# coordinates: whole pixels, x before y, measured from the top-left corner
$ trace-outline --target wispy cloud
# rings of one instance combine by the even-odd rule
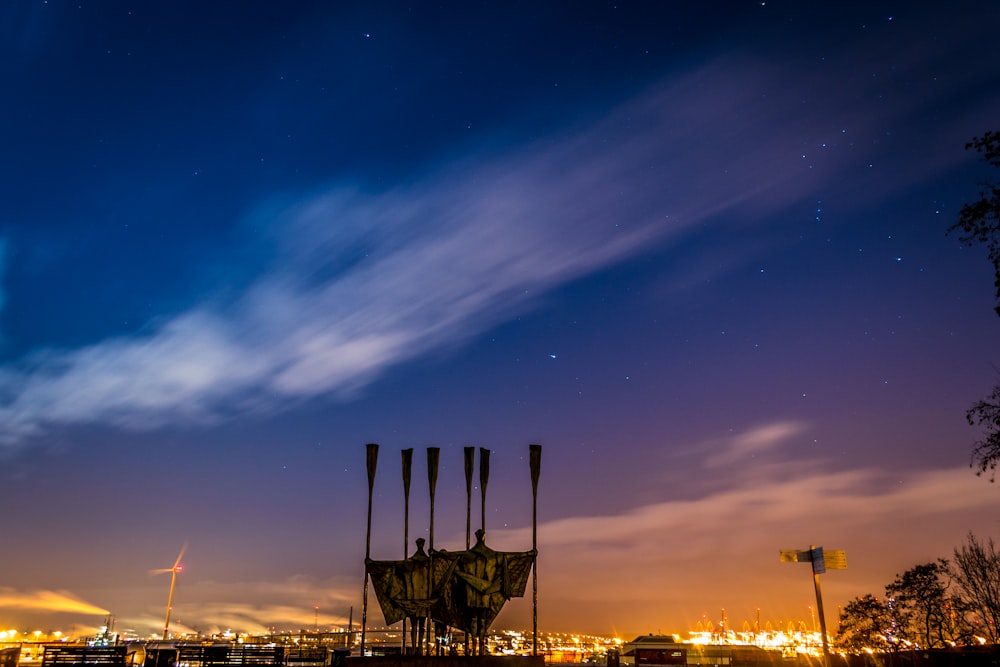
[[[0,608],[15,609],[19,610],[92,615],[107,615],[109,611],[82,600],[67,591],[59,591],[39,590],[23,592],[10,588],[0,588]]]
[[[704,448],[700,448],[704,455],[705,465],[713,467],[743,462],[774,451],[794,437],[806,431],[808,427],[805,423],[792,421],[780,421],[757,426],[747,431],[709,445],[710,449],[714,449],[717,453],[704,453]]]
[[[599,119],[512,150],[474,152],[419,180],[380,193],[339,185],[290,204],[273,219],[266,242],[276,245],[273,263],[236,296],[204,296],[186,312],[164,317],[143,335],[111,338],[78,349],[44,349],[0,370],[0,443],[17,446],[53,426],[92,422],[149,430],[166,423],[209,423],[236,414],[281,410],[298,400],[328,393],[351,394],[398,363],[459,342],[534,305],[552,288],[682,236],[725,212],[739,220],[757,220],[787,207],[850,172],[863,157],[852,143],[828,141],[843,125],[862,138],[886,118],[860,117],[848,107],[805,115],[788,73],[720,61],[676,80],[664,82]],[[888,175],[879,188],[880,197],[905,183]]]
[[[346,627],[352,622],[352,608],[357,596],[359,582],[354,578],[333,577],[328,579],[302,576],[295,576],[279,581],[253,581],[221,583],[212,581],[186,582],[182,592],[175,601],[175,616],[171,622],[172,631],[190,630],[205,633],[215,633],[229,630],[263,633],[272,628],[283,630],[296,630],[313,627],[318,622],[321,628]],[[132,614],[124,622],[141,633],[154,632],[161,628],[164,620],[163,609],[153,606]]]
[[[737,626],[760,609],[766,621],[808,618],[807,607],[813,604],[810,570],[778,562],[780,548],[804,549],[813,544],[847,551],[848,570],[828,572],[823,581],[827,612],[866,592],[880,595],[896,574],[923,562],[950,555],[970,531],[983,536],[995,531],[995,488],[976,479],[967,468],[932,471],[901,471],[894,475],[862,469],[830,473],[802,463],[769,466],[769,483],[746,483],[737,472],[726,478],[728,488],[693,500],[657,502],[614,515],[563,518],[539,526],[540,586],[545,592],[546,609],[569,629],[615,627],[641,632],[657,629],[686,632],[706,613],[713,619],[723,606]],[[530,545],[530,532],[493,530],[497,543]],[[519,619],[524,620],[526,611],[522,606]]]

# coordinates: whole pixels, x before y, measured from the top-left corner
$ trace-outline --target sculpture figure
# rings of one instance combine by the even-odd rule
[[[413,636],[413,646],[418,647],[422,645],[427,619],[434,616],[433,610],[441,594],[442,588],[451,580],[456,559],[428,555],[424,550],[425,539],[418,537],[416,553],[404,560],[388,561],[366,560],[366,566],[387,626],[405,619],[411,620],[411,632]]]
[[[485,530],[476,530],[476,544],[469,550],[457,553],[457,563],[447,599],[449,603],[445,620],[448,624],[462,629],[473,637],[478,645],[478,651],[482,654],[487,630],[506,602],[513,597],[522,597],[536,554],[534,550],[523,552],[502,552],[491,549],[485,544]]]

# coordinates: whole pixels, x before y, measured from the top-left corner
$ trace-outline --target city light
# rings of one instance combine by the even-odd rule
[[[819,657],[823,655],[823,639],[818,631],[812,628],[809,620],[770,621],[744,621],[739,632],[731,627],[724,614],[717,624],[702,617],[688,633],[672,633],[678,643],[690,646],[689,651],[697,652],[712,647],[754,647],[779,653],[784,657],[806,656]],[[538,633],[538,651],[548,663],[607,664],[609,651],[620,652],[623,665],[633,664],[627,652],[633,636],[624,637],[565,632],[543,632]],[[130,631],[117,632],[107,625],[88,631],[0,629],[0,647],[21,646],[20,664],[40,662],[44,644],[76,643],[94,646],[106,646],[128,641],[146,642],[161,640],[158,634],[141,637]],[[359,628],[338,628],[323,632],[303,628],[284,631],[276,629],[262,636],[228,628],[215,634],[179,633],[173,639],[180,641],[227,643],[236,645],[339,646],[358,651]],[[533,643],[531,630],[494,630],[486,639],[490,655],[527,656],[532,654]],[[398,627],[369,627],[366,654],[391,653],[400,649],[402,640]],[[441,643],[462,652],[461,632],[442,637]],[[651,639],[658,639],[662,635],[645,635]]]

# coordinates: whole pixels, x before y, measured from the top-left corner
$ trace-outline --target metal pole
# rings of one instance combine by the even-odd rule
[[[533,614],[532,633],[532,655],[537,657],[537,605],[538,601],[537,594],[537,490],[540,471],[541,445],[533,444],[529,446],[529,455],[532,489],[532,549],[533,553],[532,562],[532,610]]]
[[[172,602],[178,569],[176,564],[172,570],[171,584],[169,590],[167,607],[166,610],[165,623],[163,635],[163,640],[166,641],[169,639],[169,625],[172,608]]]
[[[172,608],[172,602],[176,583],[177,573],[183,570],[183,566],[181,562],[188,544],[184,544],[181,549],[177,557],[173,566],[170,570],[172,575],[167,604],[163,637],[165,642],[169,637],[169,626]]]
[[[815,557],[816,553],[814,545],[810,545],[810,553],[813,559],[812,562],[813,575],[817,604],[824,659],[824,663],[825,667],[830,667],[829,651],[825,618],[823,607],[820,583],[820,576],[816,569]]]
[[[367,613],[368,589],[369,581],[368,562],[370,555],[373,488],[377,465],[379,444],[369,443],[366,447],[366,459],[368,482],[368,497],[365,568],[362,615],[361,624],[360,655],[364,657]]]

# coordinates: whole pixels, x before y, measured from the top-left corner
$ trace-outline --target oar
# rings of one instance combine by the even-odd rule
[[[481,528],[485,533],[486,499],[486,495],[489,476],[489,470],[490,450],[485,448],[480,448],[480,475],[481,497]]]
[[[440,454],[440,449],[436,447],[427,447],[427,461],[430,504],[429,547],[427,565],[427,599],[431,599],[433,592],[433,571],[432,564],[434,549],[434,520],[435,496]],[[428,649],[430,646],[433,621],[428,607],[428,614],[426,626]]]
[[[540,471],[541,445],[533,444],[529,446],[529,456],[532,491],[532,549],[534,553],[532,566],[533,630],[532,656],[537,656],[537,490]]]
[[[368,482],[368,498],[366,544],[366,558],[362,616],[362,624],[360,646],[360,656],[364,656],[367,613],[367,602],[369,575],[367,562],[370,558],[373,486],[376,472],[379,444],[369,443],[366,447],[366,458]]]
[[[404,543],[403,558],[406,559],[408,555],[408,530],[409,498],[412,464],[412,460],[413,448],[401,450],[402,471],[402,475],[404,494]],[[403,655],[405,654],[407,621],[404,615],[402,625],[401,642]]]
[[[474,467],[475,447],[464,447],[464,466],[466,483],[467,501],[466,542],[466,550],[470,549],[471,523],[471,510],[472,482]]]

